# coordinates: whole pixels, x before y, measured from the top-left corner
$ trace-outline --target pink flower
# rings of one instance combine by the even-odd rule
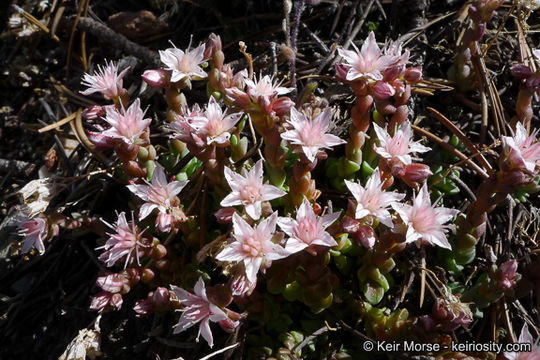
[[[427,185],[425,183],[414,199],[412,205],[394,203],[392,206],[399,215],[407,227],[406,238],[406,243],[414,242],[418,240],[421,242],[437,245],[451,250],[451,246],[446,238],[446,234],[448,226],[443,225],[459,213],[457,209],[451,209],[443,207],[432,207]]]
[[[204,112],[197,116],[189,117],[188,122],[189,126],[195,130],[197,135],[203,138],[206,138],[207,145],[214,143],[219,146],[227,146],[231,135],[230,131],[240,119],[243,114],[239,113],[232,114],[225,116],[225,114],[213,96],[211,96],[206,109]]]
[[[364,42],[360,50],[353,44],[354,51],[342,49],[338,49],[339,54],[347,62],[340,65],[347,71],[346,76],[346,81],[352,81],[360,79],[373,80],[382,80],[384,71],[392,65],[401,60],[400,54],[397,54],[397,48],[391,46],[389,53],[385,54],[377,45],[374,33],[372,31]]]
[[[310,161],[314,161],[320,149],[329,149],[334,146],[346,143],[347,142],[334,135],[326,133],[330,127],[331,111],[328,107],[314,117],[305,115],[304,113],[300,112],[294,108],[291,108],[290,119],[286,121],[293,126],[293,129],[282,133],[281,136],[284,140],[290,141],[293,145],[301,146],[303,152]]]
[[[256,102],[262,97],[270,98],[290,93],[294,88],[289,88],[281,87],[280,84],[274,82],[270,76],[267,75],[263,76],[261,74],[258,81],[254,76],[253,80],[249,79],[245,79],[245,84],[247,88],[247,92],[252,99]]]
[[[247,277],[245,268],[244,263],[239,263],[237,267],[233,277],[231,280],[230,286],[231,292],[233,296],[250,296],[253,291],[256,287],[257,283],[256,277],[254,282],[250,281]]]
[[[412,164],[411,152],[418,152],[420,153],[429,151],[431,149],[422,145],[418,142],[411,141],[412,133],[412,129],[409,122],[405,121],[396,130],[393,136],[390,136],[385,126],[384,129],[373,123],[375,132],[379,140],[380,146],[374,146],[374,151],[380,156],[390,162],[397,160],[404,165]]]
[[[177,194],[179,194],[188,182],[189,181],[176,181],[168,182],[163,167],[158,164],[154,170],[151,183],[145,180],[146,185],[141,184],[139,185],[128,185],[127,188],[133,193],[145,202],[141,207],[139,213],[139,219],[145,219],[155,208],[162,214],[166,214],[173,206],[177,206],[176,202],[178,201]]]
[[[276,226],[277,218],[277,212],[274,212],[271,216],[263,220],[254,227],[251,226],[236,213],[233,216],[233,236],[236,240],[223,249],[216,257],[217,261],[243,262],[246,270],[246,275],[249,282],[254,283],[258,272],[263,262],[281,259],[286,257],[290,254],[279,245],[272,242]]]
[[[517,342],[519,344],[531,344],[532,351],[527,353],[523,352],[519,353],[515,352],[504,352],[504,357],[508,360],[536,360],[540,359],[540,349],[539,340],[534,341],[529,331],[527,323],[524,323],[522,328],[521,333]]]
[[[147,247],[142,237],[143,231],[140,230],[135,223],[132,212],[132,221],[128,224],[124,212],[122,212],[118,215],[118,219],[114,226],[113,226],[102,220],[105,224],[115,231],[115,233],[107,233],[109,238],[104,246],[96,248],[106,250],[100,255],[99,259],[106,264],[106,266],[110,267],[116,264],[125,257],[124,269],[129,264],[133,262],[133,257],[135,257],[139,266],[141,261],[139,259],[145,252],[140,248]]]
[[[210,321],[215,322],[219,322],[224,320],[228,317],[221,308],[214,304],[208,299],[204,282],[200,277],[194,288],[195,294],[190,293],[179,287],[171,285],[171,290],[174,292],[184,308],[178,311],[183,312],[179,321],[174,327],[174,334],[182,332],[199,322],[199,330],[197,339],[202,335],[211,348],[214,346],[212,333],[210,327]]]
[[[48,233],[48,224],[46,218],[40,216],[32,218],[26,218],[19,220],[18,229],[19,230],[18,234],[25,237],[22,243],[22,253],[25,253],[29,251],[31,247],[35,247],[41,256],[45,251],[44,241],[47,237]]]
[[[280,228],[289,236],[285,248],[286,251],[292,254],[303,250],[313,245],[318,245],[330,247],[336,246],[337,242],[334,239],[325,229],[337,220],[340,216],[340,212],[336,212],[318,217],[315,214],[312,206],[308,200],[304,197],[303,202],[297,210],[296,216],[296,220],[286,217],[280,217],[277,222]]]
[[[172,137],[176,139],[180,140],[184,142],[190,143],[194,142],[193,133],[193,129],[190,124],[191,118],[204,117],[204,112],[200,108],[198,104],[196,104],[190,109],[186,106],[182,107],[182,115],[175,114],[175,120],[166,127],[172,131]],[[203,145],[202,140],[198,141]]]
[[[405,197],[405,194],[393,192],[387,192],[382,189],[383,185],[383,181],[381,181],[379,168],[376,168],[371,176],[368,180],[365,187],[363,187],[358,183],[345,180],[346,185],[353,195],[357,203],[355,214],[355,219],[362,219],[368,216],[371,216],[375,218],[380,222],[388,227],[393,228],[394,226],[391,215],[387,208],[394,205]]]
[[[160,69],[157,69],[153,70],[146,70],[141,77],[142,77],[145,82],[149,85],[156,88],[162,88],[166,86],[168,84],[169,80],[169,74],[164,70]]]
[[[97,278],[96,283],[102,290],[112,293],[119,293],[125,290],[129,289],[129,282],[123,274],[117,273],[107,273]]]
[[[506,165],[512,168],[524,168],[531,173],[536,173],[536,168],[540,163],[540,143],[536,139],[536,135],[539,130],[534,131],[531,135],[527,136],[527,132],[524,126],[519,122],[517,121],[515,135],[512,137],[506,136],[502,136],[503,153],[506,161]]]
[[[193,79],[197,80],[206,78],[207,76],[206,72],[200,66],[204,61],[204,55],[205,45],[201,44],[200,46],[191,50],[186,50],[185,52],[175,47],[167,49],[163,51],[159,51],[160,59],[165,66],[165,70],[171,71],[171,82],[177,82],[185,79],[189,80]]]
[[[127,73],[129,67],[124,70],[118,75],[118,65],[111,61],[112,62],[106,63],[106,68],[98,64],[98,69],[95,73],[95,75],[84,74],[82,81],[83,85],[88,87],[86,91],[81,91],[81,94],[88,95],[98,92],[102,93],[105,98],[109,100],[119,97],[123,88],[123,78]]]
[[[122,295],[118,293],[114,294],[106,291],[102,291],[94,296],[91,301],[90,310],[96,311],[101,310],[109,306],[117,309],[121,308],[123,302]]]
[[[274,186],[267,184],[263,184],[263,164],[260,159],[248,173],[244,168],[241,175],[234,172],[225,166],[224,173],[228,183],[231,188],[232,192],[221,201],[220,205],[224,207],[242,205],[244,206],[246,212],[252,219],[257,220],[261,217],[261,203],[265,201],[269,201],[286,195],[286,193]]]
[[[144,119],[145,112],[140,107],[140,100],[136,99],[130,107],[126,110],[119,111],[114,107],[106,107],[106,117],[103,119],[112,126],[101,134],[104,136],[121,140],[127,144],[135,144],[141,135],[147,130],[151,120],[150,118]]]

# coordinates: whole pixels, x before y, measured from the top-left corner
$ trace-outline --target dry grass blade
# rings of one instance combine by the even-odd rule
[[[67,51],[66,68],[66,79],[67,77],[68,79],[71,66],[71,54],[73,50],[73,44],[76,31],[79,20],[81,17],[84,8],[86,7],[89,0],[84,0],[79,3],[79,7],[72,27]]]
[[[428,22],[420,27],[418,27],[412,30],[408,33],[402,36],[398,39],[398,41],[402,41],[404,42],[402,46],[404,47],[413,40],[420,35],[428,28],[433,25],[443,20],[452,15],[456,14],[456,11],[452,11]]]
[[[83,128],[82,123],[81,109],[80,107],[75,115],[75,121],[69,122],[72,129],[79,142],[84,148],[95,156],[101,162],[105,163],[107,160],[103,154],[96,149],[94,144],[89,140]]]
[[[428,131],[421,128],[415,125],[412,125],[413,130],[422,136],[426,136],[429,140],[435,143],[457,157],[461,159],[465,163],[480,176],[485,179],[489,178],[488,174],[469,158],[458,150],[445,142],[442,139]]]
[[[438,111],[431,107],[427,107],[427,110],[435,117],[448,129],[461,140],[472,154],[478,157],[478,161],[482,164],[489,174],[492,174],[494,171],[492,167],[478,149],[466,135],[458,128],[451,121]]]
[[[515,1],[511,8],[506,14],[504,19],[498,28],[496,33],[495,35],[484,49],[482,53],[482,57],[485,57],[487,53],[493,44],[494,44],[498,37],[502,29],[506,23],[511,14],[516,7],[517,5]]]
[[[65,118],[58,121],[54,123],[44,127],[38,130],[39,133],[43,133],[57,128],[75,119],[76,115],[77,114],[73,113],[72,114]]]
[[[61,84],[53,84],[54,88],[59,92],[68,97],[70,101],[78,105],[85,106],[97,105],[96,104],[96,103],[90,100],[85,97],[79,95],[69,89],[65,86]],[[56,82],[55,78],[51,78],[51,81]]]
[[[20,14],[28,21],[51,37],[56,42],[60,43],[60,39],[54,34],[49,30],[49,28],[42,23],[36,18],[32,15],[20,7],[16,5],[13,5],[14,9]]]

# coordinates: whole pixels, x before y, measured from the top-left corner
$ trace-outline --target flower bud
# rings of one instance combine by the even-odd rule
[[[359,221],[348,216],[344,216],[342,220],[341,221],[341,227],[344,232],[351,234],[358,232],[360,229],[360,225]]]
[[[164,70],[160,69],[153,70],[147,70],[143,73],[142,78],[146,83],[152,87],[157,88],[162,88],[166,86],[169,82],[170,77],[168,73]]]
[[[117,293],[121,291],[126,281],[125,277],[121,274],[111,273],[98,277],[95,283],[105,291],[112,293]]]
[[[373,91],[373,95],[376,100],[385,100],[389,98],[395,94],[395,89],[388,83],[383,81],[380,81],[376,82],[372,89]]]
[[[404,74],[404,79],[410,84],[416,84],[422,80],[422,68],[420,67],[407,68]]]
[[[230,102],[236,106],[240,108],[245,108],[249,106],[251,102],[249,95],[245,92],[235,87],[231,87],[233,88],[229,88],[225,89],[226,99]]]
[[[517,281],[520,279],[520,275],[517,272],[517,260],[510,260],[500,265],[498,269],[496,274],[498,282],[499,289],[503,291],[507,291],[511,289],[515,286]]]
[[[154,306],[152,302],[153,301],[151,301],[147,299],[141,299],[143,300],[138,300],[133,308],[136,314],[136,316],[146,316],[154,312]]]
[[[205,44],[204,57],[204,59],[208,59],[212,58],[217,51],[221,51],[222,49],[222,44],[220,36],[213,33],[211,33],[208,38]]]
[[[421,183],[430,176],[433,174],[428,165],[417,163],[413,163],[405,166],[404,173],[402,177],[406,179],[407,181],[415,183]]]
[[[153,292],[152,296],[152,300],[153,304],[157,307],[162,307],[166,306],[169,302],[169,290],[164,287],[159,287]]]
[[[88,139],[95,145],[98,150],[107,150],[113,148],[117,142],[118,141],[114,138],[110,137],[97,132],[88,131],[87,134]]]
[[[120,309],[122,305],[123,301],[121,294],[113,294],[110,301],[110,305],[118,309]]]
[[[371,226],[369,226],[365,225],[360,227],[357,233],[354,234],[353,238],[358,245],[362,245],[367,248],[369,249],[373,248],[374,245],[377,239],[376,236],[375,232]]]
[[[336,69],[336,75],[339,80],[343,81],[347,81],[346,79],[348,71],[348,68],[342,63],[336,63],[335,67]]]
[[[272,110],[275,112],[276,116],[280,117],[285,115],[289,115],[291,107],[295,105],[293,101],[290,98],[286,97],[282,97],[272,102]]]
[[[159,231],[166,233],[170,232],[172,228],[172,224],[174,223],[174,218],[171,214],[163,213],[159,213],[156,219],[156,225]]]
[[[531,76],[532,75],[532,71],[529,66],[525,65],[526,64],[516,63],[518,64],[513,64],[510,69],[512,76],[513,76],[519,79],[525,79]]]
[[[81,113],[81,115],[84,119],[93,121],[98,119],[105,115],[106,113],[104,107],[103,107],[99,105],[93,105],[84,109]]]
[[[232,217],[236,210],[232,207],[228,207],[226,208],[222,208],[215,213],[214,215],[216,218],[218,223],[223,224],[227,224],[232,222]]]
[[[153,270],[149,268],[143,268],[141,272],[141,279],[143,283],[149,283],[154,279],[155,275]]]

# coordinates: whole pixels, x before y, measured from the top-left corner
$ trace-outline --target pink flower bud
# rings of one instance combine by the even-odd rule
[[[110,301],[110,305],[114,307],[115,308],[120,309],[122,305],[123,301],[122,296],[121,294],[113,294]]]
[[[210,34],[205,44],[204,56],[202,57],[205,59],[210,59],[217,51],[221,51],[222,49],[222,44],[220,36],[213,33],[211,34]]]
[[[520,276],[517,272],[517,260],[510,260],[500,265],[497,271],[497,276],[499,281],[497,286],[503,291],[507,291],[511,289],[516,285],[516,281],[519,281]]]
[[[105,275],[98,277],[96,281],[96,284],[105,291],[112,293],[117,293],[121,291],[124,286],[126,282],[126,278],[121,274],[113,273],[109,273]]]
[[[394,81],[395,80],[403,73],[404,65],[398,63],[398,64],[389,68],[384,71],[384,76],[383,81],[390,82]]]
[[[383,100],[387,99],[395,94],[395,90],[389,83],[381,81],[378,81],[373,87],[373,95],[376,100]]]
[[[225,89],[226,99],[230,102],[236,106],[240,108],[244,108],[248,107],[251,102],[250,99],[249,95],[245,92],[235,87],[231,87],[233,88],[229,88]]]
[[[258,104],[260,108],[262,113],[269,115],[271,114],[272,110],[272,102],[270,98],[266,96],[260,96],[258,99]]]
[[[169,82],[170,78],[169,74],[164,70],[160,69],[153,70],[147,70],[143,73],[142,77],[145,82],[149,85],[155,88],[162,88],[166,86]]]
[[[100,118],[106,114],[105,110],[102,106],[98,105],[93,105],[86,108],[82,111],[81,115],[84,119],[93,121],[98,119]]]
[[[286,97],[281,97],[274,101],[272,105],[272,109],[276,114],[278,116],[288,115],[290,113],[290,109],[294,106],[294,103],[290,98]]]
[[[222,208],[219,210],[214,214],[216,218],[218,223],[223,224],[227,224],[232,222],[232,215],[234,214],[235,210],[234,208],[230,207],[225,207],[227,208]]]
[[[539,87],[540,83],[540,77],[538,76],[531,76],[526,79],[525,84],[531,91],[537,91]]]
[[[112,295],[111,293],[104,291],[97,294],[92,298],[90,306],[90,310],[96,311],[104,309],[110,302]]]
[[[154,312],[154,306],[152,302],[153,301],[151,301],[147,299],[142,299],[144,300],[138,300],[133,308],[133,309],[137,315],[138,316],[146,316]]]
[[[226,319],[219,321],[219,324],[222,329],[226,332],[229,333],[233,333],[235,328],[239,325],[239,321],[237,320],[232,320],[231,318],[227,317]]]
[[[405,70],[404,76],[405,80],[410,84],[417,84],[422,78],[422,68],[420,67],[412,67],[414,68],[409,68]]]
[[[158,307],[162,307],[166,306],[169,302],[169,290],[163,287],[158,287],[153,293],[152,297],[152,301],[155,306]]]
[[[348,71],[348,68],[342,63],[336,63],[335,65],[336,71],[336,75],[338,79],[345,82],[347,81],[346,79]]]
[[[343,231],[347,233],[352,234],[357,232],[360,230],[360,226],[359,221],[348,216],[344,216],[342,220],[341,221],[341,226]]]
[[[532,71],[527,65],[518,63],[517,64],[513,64],[510,69],[512,75],[517,78],[520,79],[525,79],[531,76],[532,75]]]
[[[430,176],[433,175],[428,165],[417,163],[411,163],[413,164],[406,165],[404,173],[402,177],[406,179],[407,181],[415,183],[421,183]]]
[[[358,232],[353,236],[353,238],[358,245],[362,245],[367,248],[369,249],[373,248],[374,245],[377,239],[375,232],[372,227],[365,225],[367,226],[362,226],[360,227]]]
[[[117,142],[119,141],[111,137],[104,135],[102,134],[104,133],[99,133],[88,131],[87,134],[89,140],[95,145],[97,149],[101,150],[105,150],[113,148]]]
[[[156,224],[159,231],[166,233],[170,232],[172,228],[172,224],[174,223],[174,216],[170,214],[166,213],[159,213],[156,219]]]

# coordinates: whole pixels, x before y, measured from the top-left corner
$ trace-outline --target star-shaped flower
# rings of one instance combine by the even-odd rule
[[[257,220],[261,217],[261,203],[265,201],[269,201],[286,195],[286,193],[274,186],[267,184],[263,184],[263,163],[260,159],[249,172],[242,168],[242,175],[237,173],[226,167],[225,166],[224,173],[232,192],[223,199],[220,204],[224,207],[242,205],[244,206],[246,212],[252,219]]]
[[[254,78],[253,80],[249,79],[244,80],[246,86],[246,90],[250,97],[256,102],[262,97],[270,98],[275,97],[289,93],[294,89],[292,88],[287,88],[280,86],[280,84],[274,82],[270,76],[266,75],[264,76],[260,75],[259,79]]]
[[[390,162],[393,161],[398,161],[405,165],[408,165],[412,163],[412,159],[410,153],[415,152],[422,153],[431,150],[430,148],[422,145],[418,142],[412,141],[412,129],[409,122],[405,120],[392,136],[388,133],[386,127],[383,129],[373,122],[374,129],[380,143],[380,146],[374,146],[374,151],[380,156]]]
[[[85,73],[81,83],[89,88],[85,91],[81,91],[81,94],[86,95],[90,95],[99,91],[106,99],[110,100],[119,97],[123,88],[123,78],[127,73],[129,67],[125,69],[118,75],[118,65],[111,61],[112,62],[106,63],[106,67],[99,65],[93,76]]]
[[[125,257],[124,269],[128,264],[132,263],[135,256],[138,266],[140,262],[139,258],[144,254],[143,247],[147,247],[142,237],[143,231],[140,230],[136,224],[132,214],[132,219],[129,223],[127,222],[124,211],[117,215],[119,216],[114,226],[102,220],[107,226],[114,230],[114,233],[106,233],[110,236],[105,245],[97,248],[98,249],[106,249],[98,258],[109,267],[113,266]]]
[[[106,117],[103,119],[112,126],[108,129],[102,132],[102,135],[108,137],[120,140],[129,145],[135,144],[141,135],[147,130],[151,120],[150,118],[144,119],[145,113],[140,107],[140,100],[136,99],[130,107],[126,110],[118,111],[114,106],[106,106]]]
[[[21,252],[25,253],[29,251],[31,247],[35,247],[38,251],[40,255],[44,253],[45,249],[44,242],[48,234],[48,227],[47,220],[41,216],[36,216],[38,217],[20,219],[18,222],[18,234],[25,237],[22,243],[22,247]]]
[[[330,148],[347,142],[332,134],[327,134],[330,126],[331,116],[331,111],[328,107],[314,117],[308,116],[294,108],[291,108],[290,119],[286,121],[293,126],[293,129],[287,131],[281,134],[282,139],[289,141],[294,145],[301,146],[303,152],[310,161],[314,161],[320,149],[332,149]]]
[[[406,238],[406,243],[418,241],[419,244],[424,242],[452,250],[446,237],[446,233],[448,229],[448,225],[443,225],[458,214],[459,210],[442,207],[433,207],[430,198],[427,186],[425,183],[414,199],[412,205],[394,203],[392,206],[399,215],[407,227]]]
[[[243,114],[241,113],[237,113],[226,115],[221,108],[213,96],[211,96],[205,111],[198,116],[189,117],[188,122],[189,126],[194,129],[199,136],[205,138],[208,145],[214,143],[219,146],[225,146],[229,144],[230,134],[231,129],[233,128],[240,119]]]
[[[202,335],[211,348],[214,346],[212,333],[210,327],[210,321],[215,322],[219,322],[227,319],[226,313],[218,306],[211,302],[208,298],[205,285],[203,279],[199,278],[194,288],[194,294],[190,293],[183,289],[173,285],[170,287],[183,306],[179,311],[183,312],[181,317],[178,322],[174,327],[174,334],[182,332],[194,325],[200,323],[197,339]]]
[[[387,192],[382,189],[383,181],[381,181],[379,168],[376,168],[364,187],[358,183],[345,180],[346,185],[353,195],[357,203],[355,215],[355,219],[362,219],[368,216],[374,216],[379,222],[393,229],[393,224],[391,215],[387,208],[398,202],[404,198],[405,194],[393,192]]]
[[[537,130],[528,136],[525,127],[519,122],[517,122],[515,134],[513,137],[509,136],[502,136],[503,153],[508,165],[512,168],[523,168],[532,173],[536,173],[536,168],[540,163],[540,143],[536,138]]]
[[[296,219],[281,216],[278,220],[278,225],[289,237],[285,246],[285,250],[292,254],[300,251],[314,245],[318,245],[330,247],[338,245],[335,240],[325,229],[333,223],[339,218],[340,213],[336,212],[318,217],[315,214],[312,206],[308,200],[304,197],[303,202],[297,210]]]
[[[370,32],[363,44],[360,50],[353,44],[354,51],[342,49],[338,49],[339,55],[347,61],[342,64],[347,71],[346,76],[346,81],[352,81],[360,79],[373,80],[375,81],[383,79],[383,72],[391,66],[401,59],[401,54],[396,54],[397,48],[392,47],[390,53],[386,54],[381,50],[377,44],[374,33]]]
[[[205,45],[201,44],[200,46],[190,50],[183,51],[175,47],[167,49],[163,51],[159,51],[161,61],[165,66],[165,70],[171,71],[171,82],[177,82],[186,79],[203,79],[207,77],[207,75],[200,65],[204,62],[204,55]]]
[[[127,188],[133,193],[146,202],[140,207],[139,219],[145,219],[155,208],[161,213],[166,214],[171,207],[179,204],[172,204],[177,201],[176,195],[184,188],[188,181],[176,181],[168,182],[163,167],[158,164],[154,170],[151,183],[145,180],[146,185],[142,184],[136,184],[128,185]]]
[[[233,236],[235,240],[221,251],[215,258],[219,261],[239,262],[243,261],[248,281],[254,284],[258,272],[263,262],[281,259],[286,257],[291,254],[278,244],[272,243],[277,221],[277,212],[276,212],[253,227],[240,217],[237,213],[233,214]]]

